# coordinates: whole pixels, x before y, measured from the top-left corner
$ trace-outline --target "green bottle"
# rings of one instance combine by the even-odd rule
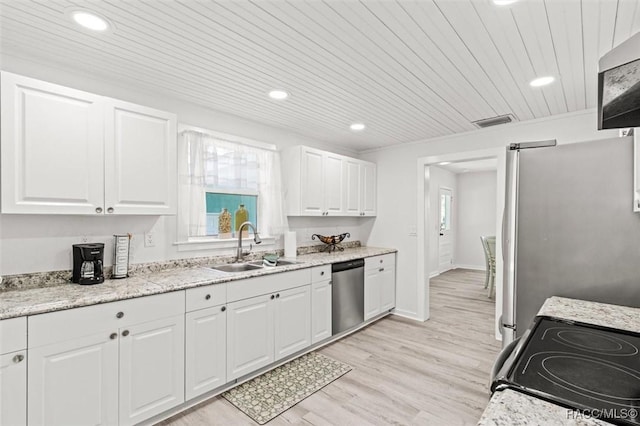
[[[238,209],[235,213],[235,230],[237,236],[240,227],[244,222],[248,221],[249,214],[247,209],[245,208],[244,204],[240,204]],[[244,237],[248,236],[248,229],[245,229],[242,236]]]

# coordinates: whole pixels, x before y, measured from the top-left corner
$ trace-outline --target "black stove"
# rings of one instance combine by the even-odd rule
[[[575,409],[586,415],[616,424],[640,426],[640,334],[587,324],[546,317],[537,317],[533,325],[511,352],[499,357],[505,361],[501,366],[494,367],[494,380],[491,390],[498,391],[508,388],[535,396],[571,409]]]

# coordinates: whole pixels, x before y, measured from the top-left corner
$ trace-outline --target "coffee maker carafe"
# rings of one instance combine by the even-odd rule
[[[103,267],[104,247],[104,243],[93,243],[91,244],[77,244],[73,245],[73,269],[72,282],[80,284],[96,284],[104,282]]]

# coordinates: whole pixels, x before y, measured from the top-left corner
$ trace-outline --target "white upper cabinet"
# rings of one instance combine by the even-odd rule
[[[2,108],[0,149],[2,170],[1,180],[1,213],[45,214],[175,214],[176,170],[176,115],[9,73],[1,72],[1,102]]]
[[[1,153],[2,213],[96,214],[96,209],[102,209],[104,200],[103,176],[104,172],[103,151],[103,105],[101,97],[91,94],[4,72],[1,76]]]
[[[375,164],[340,155],[303,146],[298,146],[283,150],[283,182],[287,215],[292,216],[372,216],[376,214],[375,200],[376,186]]]
[[[640,127],[634,129],[634,140],[633,144],[634,148],[634,193],[633,195],[634,199],[633,212],[640,212]]]
[[[155,214],[162,215],[175,214],[175,179],[177,175],[176,148],[176,115],[116,100],[108,100],[106,109],[105,130],[105,202],[107,213],[111,211],[123,214]]]

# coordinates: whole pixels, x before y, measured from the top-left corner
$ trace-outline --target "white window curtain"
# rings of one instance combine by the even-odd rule
[[[258,192],[258,230],[261,234],[276,237],[282,234],[286,228],[286,218],[283,207],[282,194],[280,160],[279,152],[224,140],[202,132],[187,130],[182,133],[180,156],[180,217],[182,228],[187,230],[187,237],[206,236],[206,191],[215,188],[229,190],[253,190]]]

